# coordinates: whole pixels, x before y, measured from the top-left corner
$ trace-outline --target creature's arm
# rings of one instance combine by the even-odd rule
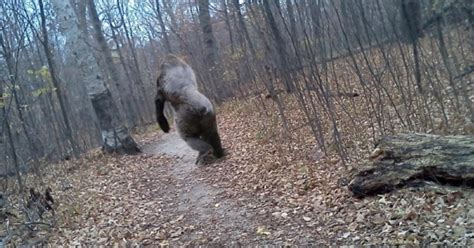
[[[166,133],[168,133],[170,128],[167,120],[164,114],[165,99],[163,95],[159,90],[157,94],[155,99],[155,103],[156,111],[157,121],[161,129]]]

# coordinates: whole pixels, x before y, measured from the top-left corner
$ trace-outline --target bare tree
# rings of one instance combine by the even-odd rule
[[[73,137],[71,125],[70,120],[67,113],[68,111],[66,105],[67,100],[65,98],[63,91],[64,91],[58,77],[52,51],[54,50],[50,49],[49,39],[46,27],[46,19],[44,11],[43,0],[38,0],[40,10],[41,22],[41,28],[43,37],[43,41],[42,41],[50,71],[51,78],[57,95],[58,96],[60,109],[64,120],[65,128],[65,133],[66,137],[70,143],[74,155],[77,159],[80,153],[79,148],[75,141]]]
[[[211,80],[211,86],[214,92],[218,93],[218,88],[216,84],[219,82],[218,67],[217,61],[218,57],[218,48],[215,39],[213,31],[209,9],[209,0],[199,0],[199,19],[203,35],[203,38],[206,50],[206,54],[205,61],[208,65],[209,71],[208,76],[208,80]]]
[[[93,0],[87,1],[87,5],[89,9],[89,13],[93,28],[94,32],[94,37],[99,45],[101,54],[105,61],[105,65],[109,76],[112,82],[117,88],[120,95],[119,97],[119,101],[121,105],[125,110],[125,114],[127,117],[127,119],[133,121],[133,119],[130,115],[135,111],[132,107],[133,105],[129,103],[125,102],[125,99],[127,90],[123,87],[123,83],[121,81],[120,74],[112,58],[112,54],[106,40],[102,30],[102,25]]]
[[[217,0],[182,1],[154,0],[129,2],[122,0],[52,2],[57,18],[45,0],[4,0],[0,6],[0,29],[2,46],[0,50],[0,73],[9,107],[8,120],[12,129],[12,138],[19,164],[36,157],[52,161],[67,157],[72,144],[80,152],[104,142],[107,150],[119,150],[129,135],[123,120],[136,129],[152,120],[151,98],[155,88],[157,68],[162,56],[171,51],[183,56],[196,70],[199,85],[207,96],[218,102],[231,97],[242,97],[246,103],[256,103],[255,109],[263,120],[259,125],[274,128],[277,119],[283,133],[282,144],[291,144],[293,131],[308,126],[319,150],[328,153],[335,151],[343,158],[351,158],[355,140],[374,140],[385,134],[402,131],[418,132],[427,131],[443,134],[472,133],[474,110],[472,102],[473,44],[473,18],[471,2],[464,0],[446,2],[403,0],[392,1],[336,0],[332,1],[298,0],[265,1]],[[15,173],[13,159],[8,159],[10,173]],[[7,146],[0,152],[12,157],[11,149]],[[9,142],[4,129],[4,144]],[[292,118],[298,112],[298,119]]]
[[[274,39],[275,49],[273,52],[278,60],[280,67],[279,69],[283,72],[282,75],[284,81],[285,87],[286,92],[292,92],[295,90],[295,86],[288,76],[290,68],[288,60],[288,55],[283,37],[279,29],[276,21],[269,1],[267,0],[263,0],[263,4],[266,18],[270,27],[270,29]],[[276,8],[280,8],[278,5]]]
[[[167,52],[171,53],[172,51],[171,45],[169,39],[167,30],[164,22],[163,13],[160,6],[160,2],[159,0],[155,0],[155,5],[157,16],[159,23],[163,39],[164,43],[164,46]]]
[[[4,103],[0,107],[2,119],[1,128],[6,130],[6,134],[10,148],[10,152],[12,157],[13,163],[15,170],[15,174],[19,188],[20,192],[20,194],[23,190],[23,184],[20,172],[20,164],[15,146],[11,129],[9,119],[9,111],[7,111],[5,107],[6,107]],[[1,98],[3,103],[4,96],[4,92],[3,88],[4,86],[4,82],[0,82],[0,97]]]
[[[77,59],[91,101],[96,115],[99,121],[104,149],[109,152],[115,152],[133,154],[140,152],[136,143],[130,135],[128,130],[124,125],[114,101],[110,92],[107,88],[98,68],[97,64],[91,50],[86,43],[86,38],[82,30],[79,26],[76,14],[71,6],[73,2],[58,0],[52,1],[57,17],[57,20],[60,26],[61,33],[65,36],[68,46],[72,53]]]

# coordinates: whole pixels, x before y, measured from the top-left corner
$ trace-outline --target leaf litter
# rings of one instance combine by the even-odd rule
[[[228,154],[210,165],[196,167],[190,161],[194,158],[176,136],[166,136],[155,130],[139,137],[146,153],[136,156],[103,155],[99,150],[92,151],[82,159],[52,166],[45,176],[43,186],[52,188],[55,213],[53,226],[38,226],[32,231],[22,226],[20,218],[10,217],[10,226],[17,230],[11,242],[16,245],[43,244],[54,246],[90,245],[95,246],[144,246],[249,245],[338,245],[357,244],[424,245],[428,244],[474,246],[474,194],[471,188],[451,187],[428,183],[421,187],[403,189],[384,195],[361,199],[353,198],[344,183],[351,178],[359,162],[354,160],[346,169],[336,157],[327,156],[315,149],[315,141],[307,134],[308,130],[303,128],[292,134],[292,140],[287,142],[275,123],[272,131],[252,105],[230,102],[221,107],[218,116],[222,141]],[[34,237],[41,237],[41,241],[32,241]],[[359,153],[371,154],[366,149]]]

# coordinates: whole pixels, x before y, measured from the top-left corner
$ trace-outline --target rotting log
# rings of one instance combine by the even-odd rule
[[[427,134],[399,134],[394,136],[389,136],[382,139],[376,144],[376,148],[370,157],[369,168],[357,173],[349,185],[349,188],[353,193],[355,197],[363,197],[382,193],[386,193],[391,191],[421,180],[428,180],[443,184],[448,184],[462,186],[474,187],[474,136],[442,136]]]

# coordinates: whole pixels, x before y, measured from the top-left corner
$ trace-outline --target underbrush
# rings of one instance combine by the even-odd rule
[[[227,158],[219,164],[204,169],[211,184],[227,189],[227,194],[235,198],[246,196],[259,202],[258,208],[266,209],[265,215],[272,221],[276,221],[270,228],[274,231],[281,229],[281,225],[292,225],[311,229],[315,236],[322,237],[330,243],[389,244],[405,244],[414,245],[429,244],[462,245],[473,244],[474,227],[473,216],[473,203],[474,190],[467,188],[445,187],[430,183],[420,187],[399,190],[388,194],[360,200],[353,198],[346,186],[355,172],[365,165],[366,157],[370,154],[372,141],[366,133],[366,139],[357,140],[365,134],[348,132],[348,136],[355,139],[346,144],[351,154],[359,154],[352,157],[344,164],[334,149],[328,149],[327,154],[318,149],[316,143],[307,126],[295,128],[289,132],[282,127],[277,112],[268,111],[266,115],[258,111],[255,102],[250,101],[245,104],[238,101],[225,103],[220,109],[219,122],[223,143],[230,153]],[[292,126],[296,126],[302,115],[288,107],[286,117],[292,121]],[[282,213],[291,217],[278,217]]]

